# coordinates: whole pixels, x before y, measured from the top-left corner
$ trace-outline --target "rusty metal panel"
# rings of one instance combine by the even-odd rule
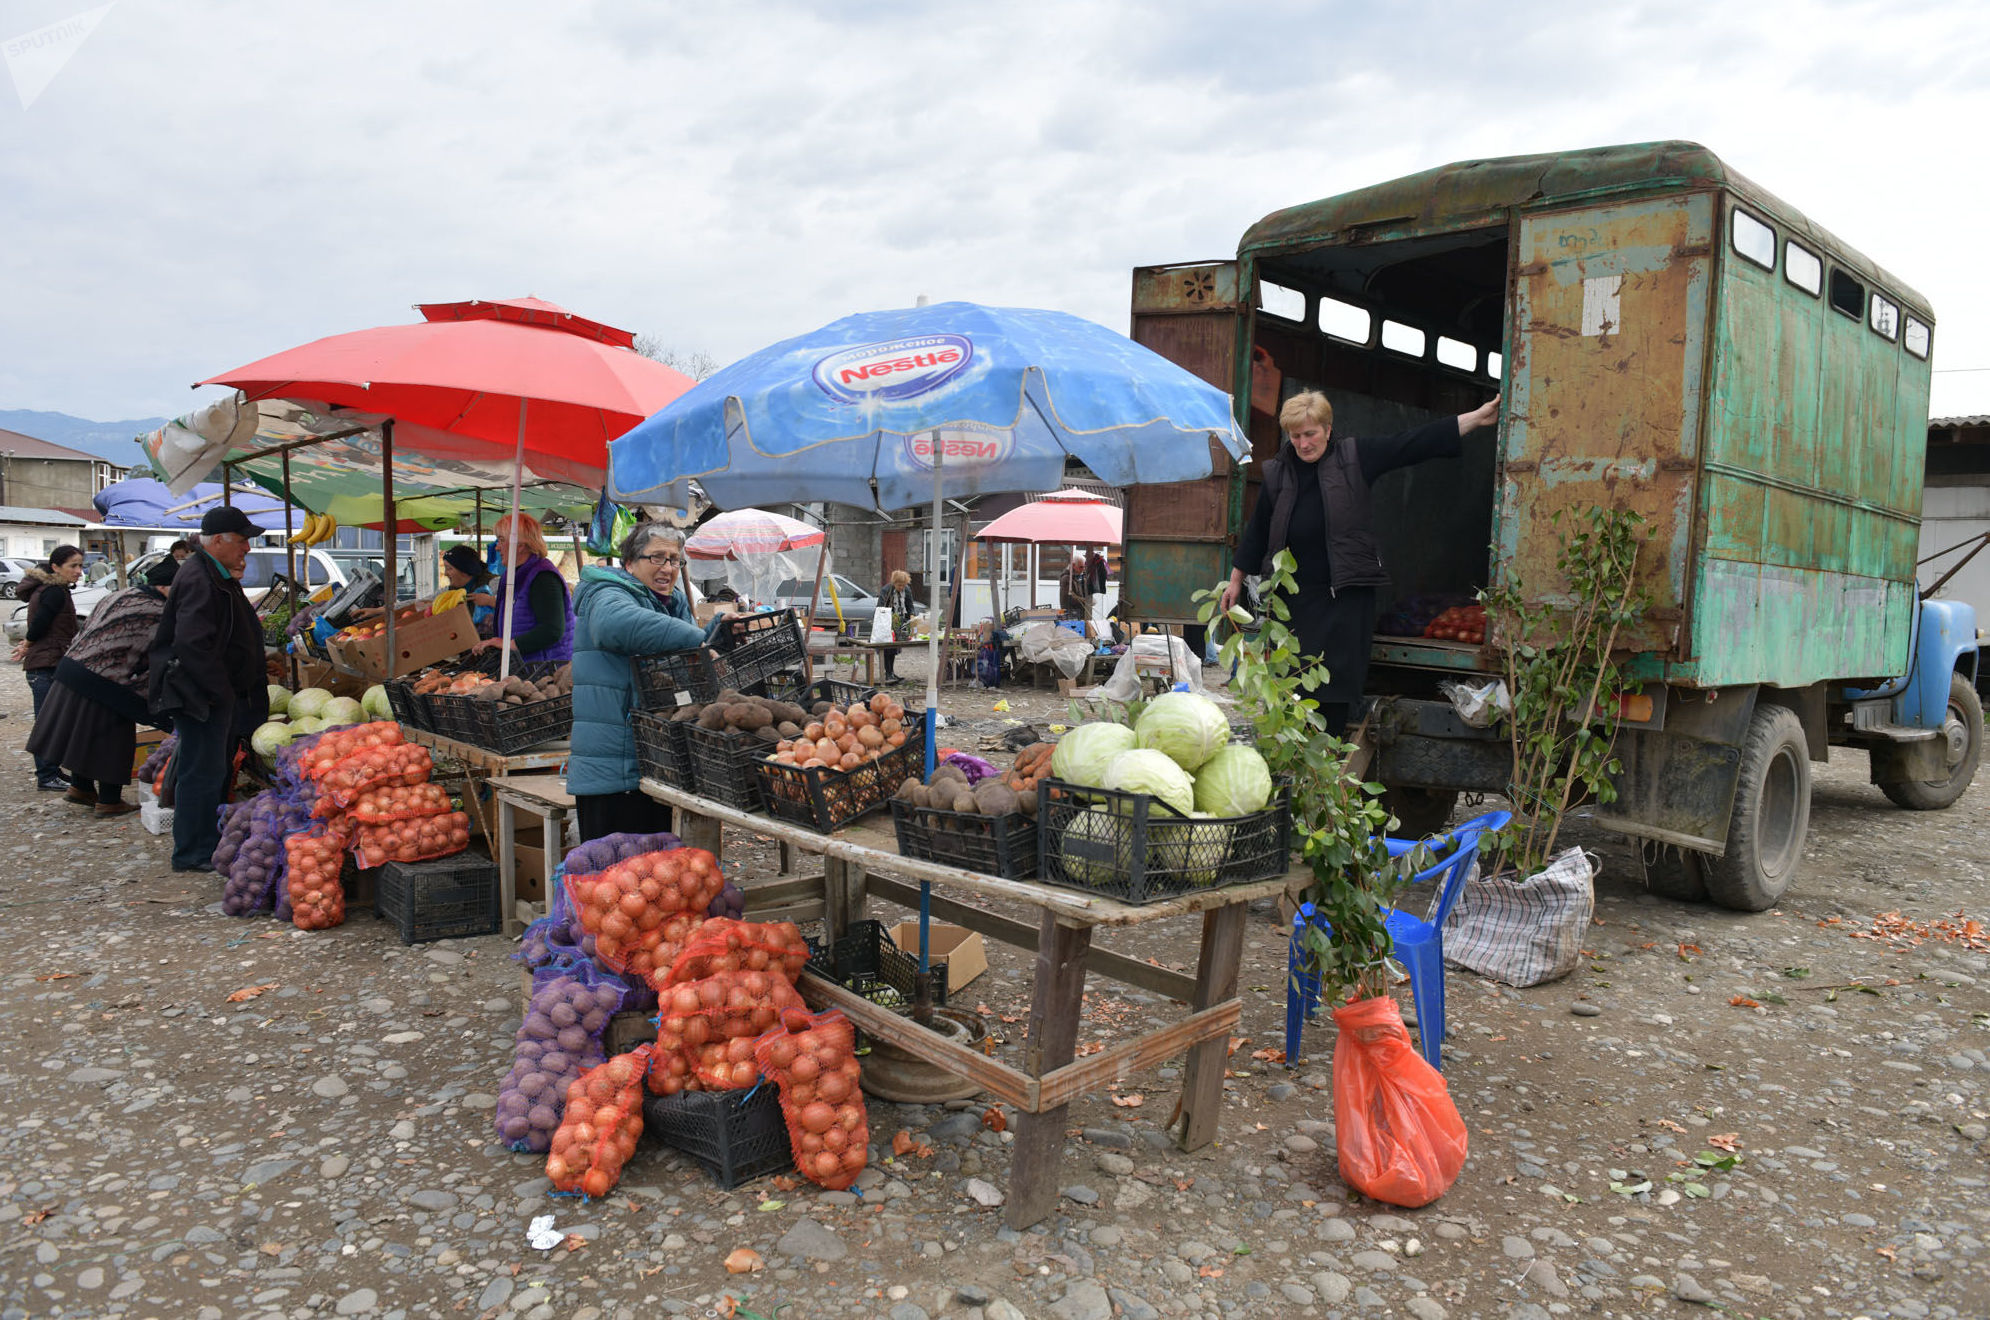
[[[1599,506],[1629,507],[1645,516],[1647,537],[1640,578],[1649,600],[1646,626],[1624,643],[1631,649],[1681,657],[1691,568],[1715,211],[1712,194],[1695,194],[1523,216],[1516,241],[1500,488],[1495,525],[1497,576],[1517,571],[1532,598],[1565,601],[1568,587],[1554,568],[1562,537],[1553,520]]]
[[[1238,262],[1228,259],[1136,268],[1133,273],[1133,313],[1137,321],[1141,316],[1238,310],[1241,303]]]
[[[1120,596],[1123,617],[1145,623],[1194,623],[1198,619],[1194,593],[1215,587],[1228,578],[1231,554],[1226,543],[1173,540],[1142,540],[1129,538],[1122,546]]]

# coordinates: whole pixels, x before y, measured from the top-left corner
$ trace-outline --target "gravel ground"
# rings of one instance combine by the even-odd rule
[[[1329,1027],[1314,1026],[1298,1069],[1253,1055],[1282,1046],[1285,946],[1267,910],[1248,933],[1243,1020],[1219,1143],[1184,1155],[1161,1134],[1179,1086],[1174,1067],[1152,1073],[1073,1108],[1059,1213],[1021,1235],[1000,1227],[1006,1137],[983,1126],[980,1103],[949,1111],[871,1103],[873,1136],[910,1130],[932,1153],[874,1162],[853,1196],[760,1182],[723,1194],[680,1157],[646,1144],[606,1201],[550,1200],[540,1164],[494,1143],[490,1118],[520,1012],[512,944],[495,937],[408,948],[368,915],[317,935],[218,914],[216,882],[169,872],[165,841],[30,791],[26,686],[13,666],[0,671],[1,763],[19,790],[1,828],[0,922],[16,958],[4,980],[10,1167],[0,1178],[0,1316],[504,1316],[977,1317],[1328,1316],[1661,1316],[1703,1307],[1751,1317],[1990,1316],[1990,1143],[1986,1139],[1990,962],[1982,942],[1863,938],[1883,911],[1923,924],[1982,911],[1985,791],[1940,814],[1901,813],[1866,784],[1864,758],[1842,753],[1820,771],[1806,875],[1779,911],[1745,916],[1645,896],[1627,850],[1602,835],[1582,837],[1605,858],[1588,960],[1564,982],[1517,992],[1453,972],[1447,1079],[1471,1129],[1472,1156],[1451,1193],[1426,1210],[1401,1211],[1353,1196],[1335,1171]],[[991,947],[991,973],[962,992],[1015,1056],[1029,968],[1014,951]],[[1170,1015],[1155,998],[1093,980],[1085,1041]],[[1103,941],[1177,967],[1194,959],[1192,921]],[[1002,728],[987,695],[950,697],[975,733]],[[748,880],[773,871],[769,849],[740,842],[729,852]],[[550,1213],[567,1239],[549,1252],[527,1245],[527,1222]],[[1056,718],[1057,699],[1012,692],[1012,717]],[[761,1253],[764,1271],[729,1277],[720,1262],[741,1245]],[[1702,1168],[1699,1153],[1736,1157],[1731,1168]]]

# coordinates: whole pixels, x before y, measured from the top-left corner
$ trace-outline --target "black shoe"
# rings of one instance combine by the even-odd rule
[[[212,873],[215,869],[210,863],[199,863],[194,865],[184,867],[176,865],[171,868],[175,873]]]
[[[37,791],[68,793],[72,786],[68,781],[60,779],[37,780]]]

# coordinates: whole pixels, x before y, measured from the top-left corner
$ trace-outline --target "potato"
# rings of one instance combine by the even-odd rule
[[[737,703],[727,708],[727,721],[735,728],[748,732],[752,732],[771,726],[772,718],[765,706],[748,703]]]
[[[1019,806],[1024,816],[1030,819],[1036,819],[1038,812],[1038,795],[1034,790],[1026,793],[1019,794]]]
[[[968,782],[964,771],[957,766],[949,763],[937,766],[928,780],[929,784],[935,786],[947,781],[957,782],[963,789],[968,788]]]
[[[793,723],[800,727],[811,721],[809,712],[799,705],[789,702],[777,702],[769,701],[769,705],[775,716],[777,722]]]
[[[810,716],[818,718],[837,709],[834,703],[827,700],[814,702],[809,709]]]
[[[803,731],[801,724],[791,720],[784,720],[777,726],[777,732],[782,739],[792,739],[799,738]]]
[[[917,795],[923,794],[923,787],[913,778],[908,778],[902,782],[897,790],[893,795],[895,799],[906,801],[918,805],[924,805],[917,800]]]
[[[717,731],[726,727],[728,706],[714,703],[705,707],[698,717],[696,722],[700,728]]]
[[[770,746],[781,742],[781,737],[777,730],[771,725],[762,725],[752,731],[752,736],[757,740]]]
[[[975,786],[972,793],[982,813],[991,816],[1005,816],[1020,810],[1020,798],[1014,790],[1002,784],[997,779],[989,778]]]
[[[951,803],[948,809],[961,814],[979,814],[979,808],[973,793],[963,786],[953,795]]]
[[[669,718],[676,722],[693,722],[700,718],[705,707],[694,705],[681,708]]]

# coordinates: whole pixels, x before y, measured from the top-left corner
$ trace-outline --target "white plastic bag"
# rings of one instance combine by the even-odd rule
[[[893,639],[893,616],[890,610],[880,607],[873,614],[869,640],[873,643],[890,643]]]
[[[1448,680],[1439,684],[1440,691],[1444,694],[1463,723],[1472,728],[1488,728],[1499,719],[1511,713],[1512,702],[1503,679],[1476,686],[1453,680]]]

